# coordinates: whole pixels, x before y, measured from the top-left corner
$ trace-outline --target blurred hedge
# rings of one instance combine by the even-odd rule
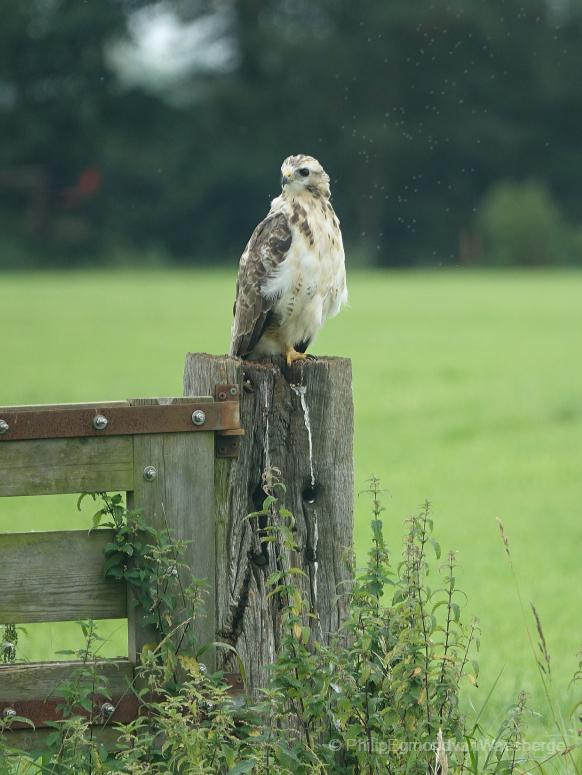
[[[483,251],[482,260],[487,264],[498,265],[538,266],[571,262],[575,258],[574,247],[574,230],[565,220],[556,202],[544,184],[536,181],[528,181],[521,183],[502,181],[491,188],[483,200],[477,220],[477,232],[482,239]]]

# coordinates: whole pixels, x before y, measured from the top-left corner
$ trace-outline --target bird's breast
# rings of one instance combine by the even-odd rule
[[[265,296],[276,299],[273,309],[281,326],[301,329],[301,338],[311,339],[327,318],[336,314],[347,299],[343,246],[338,220],[326,201],[315,201],[312,206],[295,206],[287,217],[292,237],[290,248],[285,259],[263,285],[262,291]]]

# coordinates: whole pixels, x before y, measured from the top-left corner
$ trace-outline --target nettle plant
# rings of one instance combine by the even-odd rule
[[[442,561],[427,503],[408,521],[401,558],[393,562],[385,544],[378,479],[371,479],[367,492],[372,504],[372,543],[364,569],[355,571],[351,588],[338,591],[347,601],[349,615],[327,645],[316,638],[316,616],[296,583],[299,569],[282,565],[287,552],[276,552],[280,567],[269,577],[270,593],[279,599],[283,634],[268,686],[255,696],[234,696],[220,671],[210,675],[203,663],[204,648],[194,642],[192,624],[204,603],[203,585],[195,579],[187,588],[180,582],[185,544],[147,525],[142,515],[127,510],[120,496],[99,495],[102,505],[94,517],[94,527],[108,525],[116,532],[106,550],[105,573],[114,579],[126,579],[143,611],[145,623],[155,631],[157,641],[145,650],[130,691],[138,696],[142,712],[132,723],[115,725],[116,743],[105,747],[91,722],[110,725],[108,718],[96,718],[93,700],[96,688],[107,699],[109,690],[97,673],[97,635],[93,622],[82,622],[87,647],[77,655],[83,664],[60,689],[62,720],[55,723],[44,750],[36,758],[10,747],[10,736],[0,734],[0,773],[10,775],[49,773],[53,775],[199,773],[277,775],[388,773],[395,775],[438,772],[509,773],[524,771],[520,755],[525,697],[521,696],[501,725],[487,756],[478,756],[484,736],[477,721],[466,725],[458,705],[462,683],[477,684],[478,665],[474,658],[479,645],[477,623],[462,623],[463,593],[457,588],[454,553]],[[294,517],[284,506],[285,487],[274,468],[264,476],[265,498],[261,510],[247,518],[260,520],[264,540],[294,550]],[[11,719],[0,720],[0,732],[10,729]]]
[[[440,735],[459,744],[463,739],[463,725],[459,710],[459,687],[464,678],[475,684],[479,665],[471,656],[478,646],[476,622],[465,628],[461,622],[462,592],[456,588],[454,553],[450,553],[435,577],[435,587],[430,586],[431,568],[428,552],[432,552],[436,563],[440,558],[440,547],[432,536],[433,524],[427,502],[418,514],[408,518],[402,558],[393,568],[384,541],[378,480],[371,480],[370,486],[373,508],[372,543],[367,566],[356,578],[351,600],[349,617],[339,637],[347,637],[346,648],[331,648],[339,657],[332,706],[335,730],[348,754],[348,763],[357,763],[359,771],[425,772],[434,764],[437,739]]]
[[[393,570],[384,541],[378,480],[371,480],[369,490],[373,503],[372,544],[366,567],[356,575],[351,589],[341,592],[349,598],[349,617],[327,645],[314,638],[314,614],[295,582],[300,569],[282,566],[269,576],[270,594],[279,597],[283,637],[280,651],[272,666],[269,686],[256,698],[232,698],[220,672],[209,677],[196,657],[178,654],[177,662],[183,669],[180,682],[169,685],[164,655],[149,654],[141,673],[148,689],[140,695],[147,713],[122,728],[122,748],[115,761],[128,772],[294,773],[425,773],[435,767],[438,756],[442,765],[461,768],[464,756],[445,752],[445,742],[454,741],[463,752],[464,727],[459,710],[459,686],[464,678],[476,684],[477,665],[470,653],[478,645],[476,624],[463,628],[460,618],[463,595],[456,589],[453,554],[442,564],[434,590],[427,586],[431,571],[429,550],[438,564],[441,549],[431,536],[432,526],[428,504],[409,520],[402,559]],[[273,469],[264,478],[265,497],[262,508],[247,519],[260,519],[263,540],[294,550],[294,516],[283,506],[285,487]],[[279,551],[280,564],[287,553]]]
[[[305,601],[298,600],[291,577],[272,580],[285,589],[289,602],[285,609],[283,650],[273,666],[271,684],[267,694],[274,723],[289,715],[297,721],[294,755],[305,767],[304,772],[362,773],[389,772],[425,773],[435,766],[438,740],[442,740],[439,755],[445,759],[443,740],[456,742],[463,751],[464,727],[459,710],[459,689],[463,678],[476,685],[478,666],[471,653],[478,648],[477,624],[464,627],[460,618],[463,595],[456,587],[454,554],[450,554],[436,575],[436,587],[428,586],[431,573],[430,551],[438,564],[441,549],[432,536],[432,522],[428,503],[408,521],[402,559],[393,567],[384,541],[379,481],[372,478],[368,491],[372,498],[372,544],[365,569],[356,573],[352,588],[344,593],[349,596],[349,616],[327,646],[311,639],[311,631],[301,624],[307,611]],[[453,753],[448,755],[451,766],[462,765],[462,758]]]

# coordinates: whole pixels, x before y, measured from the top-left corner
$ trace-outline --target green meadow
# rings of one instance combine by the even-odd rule
[[[355,457],[357,490],[374,473],[385,486],[385,521],[389,544],[397,562],[405,517],[427,499],[434,505],[435,533],[443,548],[458,552],[457,585],[468,594],[465,617],[478,616],[481,626],[480,687],[466,689],[465,702],[479,706],[501,671],[488,711],[496,715],[510,705],[521,687],[531,693],[531,706],[547,712],[525,626],[533,626],[528,603],[533,600],[540,614],[552,659],[553,680],[566,713],[575,701],[569,686],[582,641],[582,275],[571,272],[358,272],[350,274],[350,308],[326,326],[312,352],[353,358],[356,417]],[[128,272],[0,275],[0,405],[113,399],[154,395],[180,395],[184,354],[188,351],[226,352],[229,335],[235,272],[136,270]],[[0,532],[89,527],[91,507],[78,513],[75,497],[1,499]],[[77,627],[70,625],[28,626],[21,638],[20,656],[35,660],[78,645]],[[358,496],[355,539],[360,560],[367,550],[369,514],[365,496]],[[504,521],[526,611],[524,619],[495,518]],[[124,649],[122,624],[106,623],[101,630],[110,638],[103,652],[114,656]]]

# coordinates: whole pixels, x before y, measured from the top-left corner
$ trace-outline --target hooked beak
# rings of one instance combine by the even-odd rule
[[[282,169],[281,180],[281,186],[285,186],[288,183],[293,179],[293,171],[290,167],[286,167]]]

